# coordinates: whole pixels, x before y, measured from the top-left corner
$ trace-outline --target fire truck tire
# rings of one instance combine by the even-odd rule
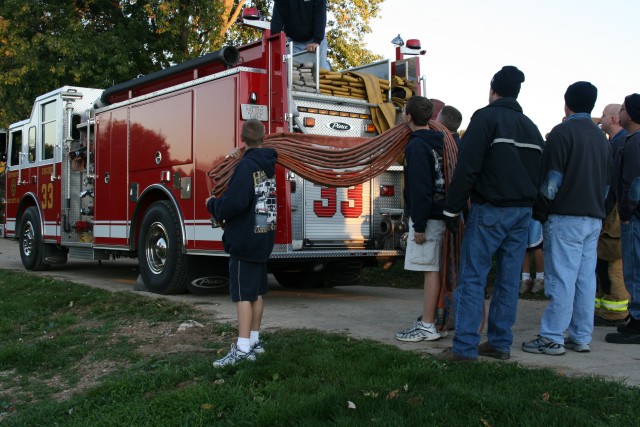
[[[176,294],[185,292],[187,284],[189,267],[189,256],[183,253],[182,231],[176,209],[169,201],[157,201],[152,204],[143,217],[138,245],[138,252],[140,272],[148,290],[160,294]]]
[[[341,270],[336,270],[332,272],[327,274],[325,286],[329,287],[338,286],[356,286],[361,285],[362,267],[355,267]]]
[[[274,272],[273,275],[280,285],[286,288],[316,288],[323,287],[325,280],[325,276],[321,273],[308,271],[296,272],[284,272]]]
[[[51,265],[45,262],[43,257],[44,251],[44,245],[41,230],[41,222],[37,208],[32,206],[26,209],[22,218],[19,237],[19,246],[21,259],[23,264],[26,269],[35,271],[48,269]]]

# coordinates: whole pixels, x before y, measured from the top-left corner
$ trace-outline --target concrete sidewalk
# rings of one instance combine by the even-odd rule
[[[310,328],[330,332],[342,333],[358,338],[365,338],[396,346],[402,349],[428,353],[436,353],[451,345],[452,333],[447,337],[434,342],[410,343],[397,342],[394,337],[395,332],[409,326],[421,309],[422,290],[361,286],[311,290],[295,290],[282,288],[273,281],[266,301],[263,325],[266,330],[285,328]],[[526,353],[521,350],[522,342],[533,339],[538,332],[541,316],[546,306],[546,301],[520,300],[516,325],[513,330],[514,340],[509,361],[503,362],[488,358],[480,359],[497,363],[518,363],[524,366],[553,368],[563,375],[598,375],[630,385],[640,386],[640,345],[620,345],[605,343],[604,336],[616,329],[609,327],[595,327],[590,353],[578,353],[568,350],[564,356],[549,356]],[[32,274],[51,276],[109,290],[134,292],[133,288],[137,275],[137,261],[131,260],[102,262],[101,266],[96,262],[70,260],[67,264],[45,272],[38,272]],[[236,322],[236,308],[227,295],[198,296],[194,295],[162,296],[144,292],[147,296],[191,303],[204,310],[215,314],[216,319],[222,322]],[[0,238],[0,269],[25,271],[20,261],[17,242]]]

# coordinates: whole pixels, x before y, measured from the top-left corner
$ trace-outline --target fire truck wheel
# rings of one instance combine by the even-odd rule
[[[325,281],[325,277],[322,273],[307,271],[303,271],[301,272],[274,272],[273,275],[280,285],[286,288],[318,288],[323,286]]]
[[[182,232],[175,207],[169,201],[159,201],[152,204],[145,214],[140,229],[140,235],[138,245],[138,255],[141,275],[147,288],[152,292],[160,294],[174,294],[183,293],[186,289],[188,275],[189,257],[183,253]]]
[[[326,286],[330,287],[337,286],[356,286],[361,284],[362,267],[356,268],[349,268],[341,270],[339,269],[332,272],[327,275],[326,282]]]
[[[41,231],[41,223],[37,208],[32,206],[26,209],[22,219],[20,227],[19,242],[20,254],[23,265],[28,270],[43,270],[49,268],[50,264],[45,262],[43,257],[44,247]]]

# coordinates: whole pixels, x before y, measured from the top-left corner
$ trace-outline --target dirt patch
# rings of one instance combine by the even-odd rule
[[[166,354],[189,353],[215,353],[217,345],[226,339],[226,337],[229,333],[218,334],[212,333],[211,328],[194,321],[189,321],[178,324],[157,324],[151,325],[141,322],[136,325],[128,325],[126,329],[121,333],[128,333],[135,330],[134,339],[140,343],[137,351],[147,356],[156,356]]]
[[[59,402],[67,400],[74,394],[90,388],[98,384],[100,378],[113,372],[127,365],[126,364],[108,360],[95,361],[89,362],[90,357],[86,356],[76,367],[79,374],[80,378],[73,386],[69,386],[64,379],[57,376],[45,381],[46,385],[62,390],[52,395],[53,399]]]

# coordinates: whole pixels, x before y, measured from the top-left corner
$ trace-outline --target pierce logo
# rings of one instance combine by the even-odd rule
[[[348,124],[340,122],[333,122],[328,124],[328,127],[334,130],[345,131],[347,131],[351,129],[351,126]]]

